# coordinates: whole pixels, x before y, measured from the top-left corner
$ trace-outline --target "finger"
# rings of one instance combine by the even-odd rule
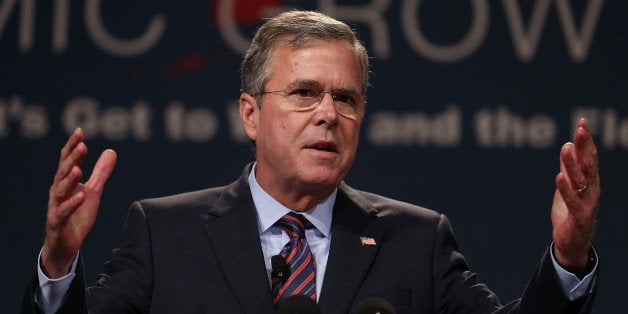
[[[83,141],[84,135],[84,134],[81,128],[76,128],[73,132],[68,139],[68,140],[62,149],[60,159],[62,160],[66,158],[74,149],[79,143]]]
[[[75,191],[83,175],[82,171],[78,166],[74,166],[66,177],[61,180],[55,185],[53,186],[54,190],[54,196],[58,199],[63,199],[68,197],[74,191]]]
[[[587,178],[591,177],[592,178],[597,177],[598,165],[598,152],[585,119],[581,119],[578,123],[574,137],[575,147],[578,164],[584,174]]]
[[[65,202],[61,203],[57,211],[57,214],[62,218],[66,218],[70,216],[78,207],[85,198],[85,194],[83,191],[79,191]]]
[[[58,182],[68,175],[74,166],[80,166],[86,155],[88,151],[87,147],[84,142],[80,142],[71,149],[73,150],[66,154],[68,155],[64,158],[59,161],[59,165],[54,180]],[[65,154],[63,151],[61,155]]]
[[[558,190],[562,197],[569,212],[575,215],[579,215],[584,213],[584,208],[582,203],[578,194],[572,187],[564,173],[559,173],[556,177],[555,182]]]
[[[587,181],[585,177],[577,163],[576,158],[576,154],[574,144],[570,143],[566,143],[561,150],[560,155],[561,173],[567,176],[565,178],[570,185],[572,189],[576,190],[581,188],[587,184]]]
[[[85,199],[85,194],[83,191],[79,191],[71,197],[61,203],[57,207],[55,211],[49,212],[48,221],[47,220],[48,227],[54,230],[63,224],[74,212],[81,204]]]
[[[67,142],[61,150],[58,169],[55,175],[55,180],[59,180],[64,177],[65,177],[72,167],[71,161],[79,157],[81,161],[83,156],[77,156],[77,154],[82,153],[86,154],[86,148],[83,142],[84,136],[83,130],[77,127],[69,137]]]
[[[106,149],[101,155],[95,165],[91,175],[89,179],[85,185],[96,192],[100,195],[103,189],[106,182],[113,170],[117,159],[117,154],[112,149]]]

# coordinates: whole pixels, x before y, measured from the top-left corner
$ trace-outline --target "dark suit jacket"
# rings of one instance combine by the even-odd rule
[[[237,181],[227,186],[132,203],[121,238],[97,283],[85,290],[82,261],[60,313],[83,313],[87,309],[93,313],[274,313],[257,226],[256,213],[248,184],[249,166]],[[344,183],[340,186],[333,214],[331,247],[319,304],[322,313],[348,313],[363,299],[370,296],[382,297],[392,303],[399,313],[462,313],[519,312],[534,313],[590,311],[594,293],[576,302],[570,302],[564,295],[548,254],[543,257],[522,298],[502,307],[495,295],[470,272],[458,249],[447,218],[433,211],[350,188]],[[25,296],[23,311],[29,313],[38,311],[35,293],[38,285],[36,273]],[[372,237],[377,244],[362,246],[360,236]]]

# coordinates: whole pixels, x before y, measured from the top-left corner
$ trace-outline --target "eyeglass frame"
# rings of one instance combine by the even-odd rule
[[[361,120],[365,114],[366,100],[364,94],[353,92],[353,89],[340,89],[325,91],[326,90],[320,91],[317,97],[311,97],[314,102],[310,105],[304,107],[296,106],[297,107],[296,111],[303,112],[314,110],[319,106],[323,99],[325,94],[329,94],[332,98],[334,106],[340,115],[347,118],[357,120]],[[265,91],[250,95],[253,96],[263,96],[267,94],[273,94],[282,93],[284,97],[289,99],[289,97],[299,90],[306,91],[315,91],[312,89],[299,87],[292,89],[286,89],[269,91]],[[353,99],[357,96],[361,97],[360,102],[364,103],[362,110],[358,110],[359,105],[357,100],[353,102],[357,103],[354,106],[347,103],[337,100],[338,95],[345,95]],[[354,109],[356,115],[354,116],[349,113],[343,113],[343,110],[339,110],[338,104],[348,104],[350,108]]]

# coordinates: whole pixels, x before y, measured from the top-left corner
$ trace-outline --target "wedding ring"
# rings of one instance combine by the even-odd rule
[[[588,185],[586,184],[576,190],[579,193],[583,193],[588,189]]]

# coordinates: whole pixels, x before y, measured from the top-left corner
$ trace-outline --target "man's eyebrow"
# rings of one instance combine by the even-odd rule
[[[302,79],[304,80],[298,80],[294,81],[288,85],[288,89],[303,88],[307,88],[323,90],[323,84],[315,80]],[[350,87],[342,87],[332,90],[335,92],[340,92],[346,94],[355,95],[359,95],[362,93],[358,89]]]
[[[361,92],[354,88],[350,87],[342,87],[340,88],[332,90],[335,92],[338,92],[349,95],[360,95],[361,93]]]
[[[315,80],[311,80],[306,79],[302,80],[298,80],[294,81],[288,85],[288,89],[303,88],[323,89],[323,84]]]

